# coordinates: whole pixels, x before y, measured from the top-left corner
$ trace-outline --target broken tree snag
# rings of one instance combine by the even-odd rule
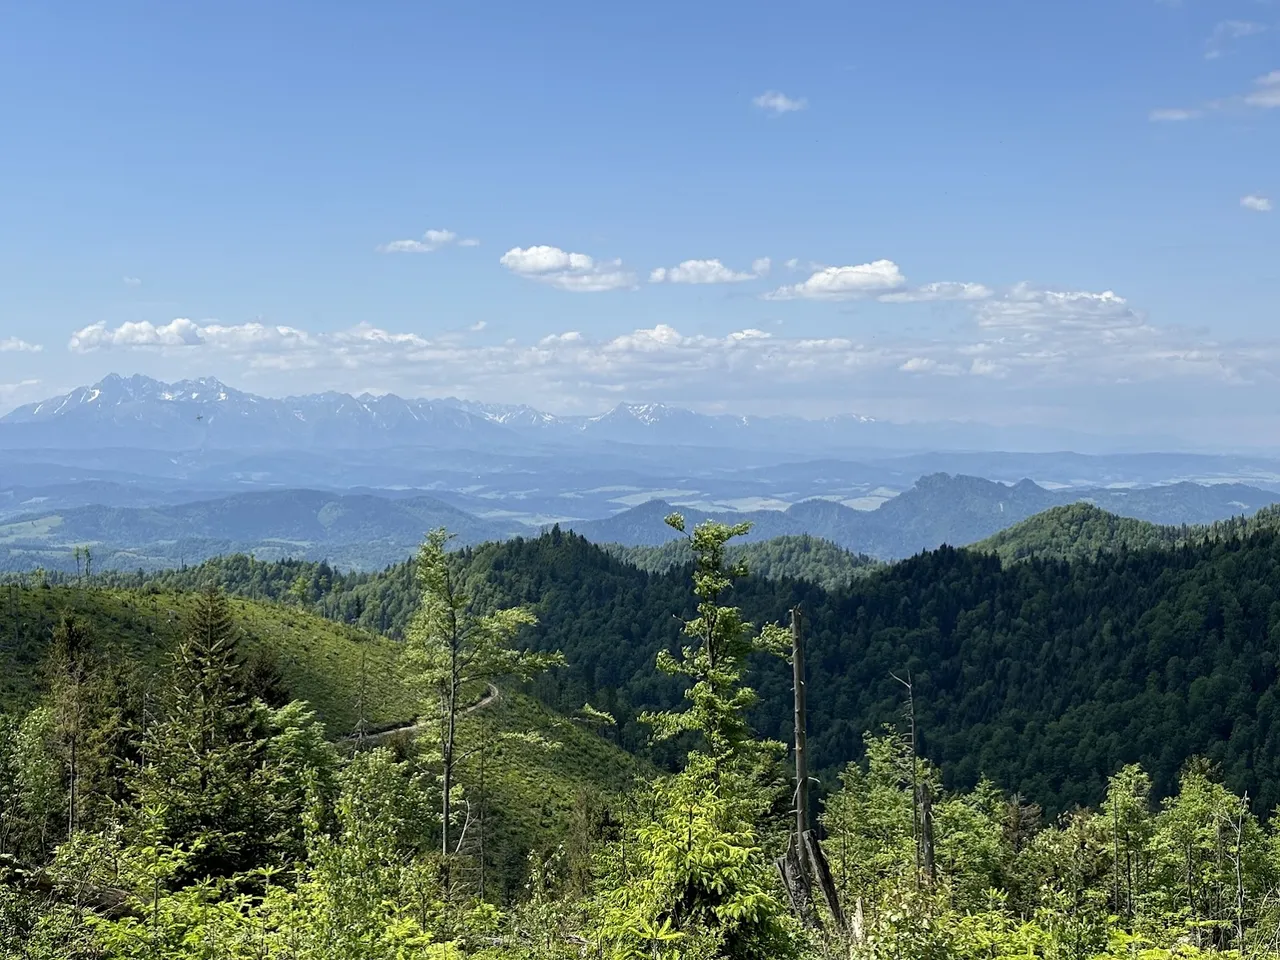
[[[838,891],[836,887],[827,861],[823,853],[818,839],[812,829],[803,834],[802,841],[810,877],[817,883],[822,892],[836,927],[843,933],[847,933],[847,925],[840,902]]]
[[[932,884],[935,878],[935,856],[931,791],[928,781],[923,781],[919,787],[919,799],[921,826],[921,859],[923,875],[926,882]]]
[[[798,843],[809,828],[808,819],[809,812],[808,771],[806,740],[806,697],[804,652],[801,631],[801,614],[798,607],[791,610],[791,630],[793,649],[794,721],[796,785],[796,815],[797,819],[796,838]]]
[[[860,895],[856,900],[852,929],[848,932],[853,943],[860,946],[864,944],[865,939],[864,922],[863,899]]]
[[[781,876],[794,913],[806,926],[816,927],[821,925],[813,906],[813,896],[809,876],[806,872],[801,855],[793,838],[789,843],[785,855],[778,858],[775,862]]]

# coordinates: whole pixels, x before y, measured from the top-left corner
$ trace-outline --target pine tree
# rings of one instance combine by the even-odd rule
[[[643,719],[653,727],[656,740],[666,740],[686,732],[698,736],[708,756],[716,766],[758,753],[759,743],[753,739],[745,714],[758,700],[756,692],[742,683],[748,656],[759,651],[782,656],[790,651],[790,634],[774,623],[757,632],[743,619],[739,608],[721,605],[722,596],[747,572],[744,563],[728,563],[726,545],[731,539],[747,534],[751,524],[728,525],[710,520],[698,525],[688,538],[695,560],[693,575],[694,592],[698,601],[696,617],[684,623],[684,634],[691,640],[678,659],[665,650],[658,655],[657,667],[663,673],[687,677],[691,682],[684,695],[690,704],[688,710],[647,713]],[[685,533],[684,517],[674,513],[665,522],[675,530]]]
[[[689,678],[689,709],[644,715],[659,740],[690,733],[702,748],[689,753],[683,770],[674,777],[655,780],[647,808],[633,813],[622,840],[605,857],[599,940],[602,956],[613,958],[723,957],[738,960],[773,960],[797,955],[800,942],[798,927],[786,908],[765,847],[773,801],[762,777],[784,752],[782,744],[754,740],[745,714],[757,697],[742,681],[748,656],[760,650],[781,654],[790,648],[789,634],[776,624],[758,632],[734,608],[722,605],[723,596],[745,569],[726,560],[726,543],[749,530],[749,524],[732,526],[710,521],[700,524],[688,539],[696,561],[693,575],[698,615],[684,624],[689,641],[679,660],[664,650],[657,659],[660,671]],[[684,519],[676,513],[666,522],[684,533]]]
[[[266,746],[265,711],[252,701],[244,686],[244,668],[238,653],[237,633],[228,602],[220,592],[210,589],[201,595],[183,637],[172,656],[162,700],[162,716],[146,733],[139,789],[139,808],[161,810],[166,843],[194,850],[188,869],[190,877],[225,876],[261,863],[270,831],[271,798],[265,794],[268,783],[262,770]]]

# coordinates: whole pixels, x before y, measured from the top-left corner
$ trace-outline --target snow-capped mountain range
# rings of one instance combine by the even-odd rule
[[[488,404],[455,399],[405,399],[391,394],[354,396],[337,392],[273,399],[234,389],[212,377],[167,383],[139,375],[124,377],[114,374],[93,385],[17,409],[0,419],[0,447],[141,447],[153,449],[309,449],[319,446],[337,449],[401,446],[505,448],[549,441],[597,440],[635,444],[683,444],[745,446],[795,441],[800,434],[828,441],[867,442],[853,433],[875,426],[871,419],[853,416],[814,420],[707,415],[661,404],[620,404],[600,416],[557,416],[522,405]]]

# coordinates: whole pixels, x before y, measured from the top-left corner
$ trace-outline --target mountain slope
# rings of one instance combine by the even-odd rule
[[[595,732],[509,688],[482,709],[467,711],[460,721],[462,743],[489,742],[496,745],[487,753],[482,780],[473,761],[460,765],[459,777],[482,798],[486,811],[485,856],[494,890],[511,896],[523,878],[522,864],[530,849],[554,846],[567,838],[582,796],[615,797],[649,768]],[[407,693],[394,664],[397,645],[375,634],[320,618],[297,607],[233,598],[230,603],[243,656],[278,673],[285,697],[305,700],[315,709],[332,740],[349,737],[363,718],[368,730],[405,726],[414,720],[417,703]],[[42,667],[53,626],[64,613],[73,613],[88,623],[115,668],[135,663],[140,671],[135,687],[124,687],[124,696],[135,696],[164,665],[166,656],[177,642],[197,598],[194,593],[71,587],[25,588],[0,586],[0,718],[31,706],[46,680]],[[542,733],[545,745],[529,743],[529,732]],[[396,744],[404,735],[395,734],[379,742]]]
[[[299,609],[234,598],[231,604],[246,655],[260,658],[278,670],[290,695],[311,702],[333,736],[343,735],[356,728],[361,697],[363,663],[365,718],[373,726],[392,724],[412,716],[412,708],[397,684],[392,667],[394,644],[369,632],[327,620]],[[143,665],[145,676],[156,669],[179,637],[196,595],[190,592],[127,591],[71,587],[26,588],[13,584],[0,587],[0,713],[30,702],[43,683],[40,667],[54,626],[64,613],[77,614],[90,623],[103,646],[114,651],[113,659],[133,659]]]

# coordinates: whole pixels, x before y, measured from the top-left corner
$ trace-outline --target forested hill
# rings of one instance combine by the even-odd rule
[[[803,579],[830,589],[845,587],[856,577],[862,576],[881,566],[880,562],[868,556],[851,552],[827,540],[804,534],[776,537],[769,540],[732,546],[728,552],[730,560],[743,563],[752,574],[774,580],[789,578]],[[693,555],[688,541],[681,539],[659,546],[626,546],[618,544],[605,544],[604,549],[640,569],[652,572],[662,572],[693,564]]]
[[[262,561],[243,554],[231,554],[179,569],[139,573],[111,571],[92,577],[94,584],[124,588],[157,587],[174,590],[189,590],[216,583],[242,597],[301,605],[329,618],[362,626],[399,638],[417,599],[411,562],[397,563],[378,573],[345,572],[327,563],[302,560]],[[803,579],[830,589],[841,587],[881,566],[877,560],[847,551],[823,539],[802,535],[731,545],[727,555],[735,562],[744,563],[752,574],[769,579]],[[617,544],[604,544],[602,549],[641,571],[661,573],[688,567],[693,563],[688,542],[677,540],[660,547],[628,547]],[[60,582],[76,582],[65,574],[49,574]]]
[[[1110,513],[1093,504],[1083,502],[1049,509],[973,545],[973,550],[996,553],[1008,562],[1032,556],[1062,559],[1089,559],[1100,551],[1139,550],[1153,548],[1173,548],[1186,544],[1248,535],[1254,531],[1280,528],[1280,507],[1264,507],[1252,516],[1241,516],[1206,524],[1162,525]]]
[[[1271,531],[1167,552],[1123,553],[1075,564],[1037,559],[1006,566],[994,556],[947,548],[918,556],[831,593],[805,583],[748,580],[735,588],[735,599],[754,621],[780,620],[794,603],[805,609],[809,642],[811,749],[819,767],[829,769],[861,753],[863,733],[902,717],[902,688],[891,674],[914,676],[921,741],[928,755],[951,771],[957,783],[971,784],[984,774],[1056,810],[1098,800],[1110,771],[1137,761],[1152,773],[1158,791],[1170,791],[1186,758],[1203,753],[1221,764],[1229,783],[1245,789],[1268,811],[1280,801],[1280,701],[1277,690],[1276,649],[1280,636],[1280,539]],[[674,701],[675,691],[648,670],[657,648],[677,642],[673,610],[688,609],[683,575],[642,575],[577,538],[565,536],[479,549],[473,559],[497,597],[534,604],[541,618],[534,642],[563,650],[571,668],[548,680],[542,692],[555,703],[592,702],[625,718],[640,708]],[[755,681],[762,697],[755,719],[762,733],[786,741],[791,729],[790,675],[784,663],[762,663]]]
[[[890,674],[914,676],[921,744],[958,784],[971,784],[984,774],[1054,810],[1100,799],[1105,778],[1125,763],[1139,761],[1152,773],[1158,792],[1170,791],[1186,758],[1202,753],[1221,764],[1228,782],[1270,811],[1280,800],[1280,721],[1276,661],[1280,630],[1280,538],[1271,530],[1162,551],[1125,551],[1073,563],[1034,557],[1010,565],[989,554],[945,548],[890,566],[835,592],[801,581],[749,578],[734,587],[733,598],[753,621],[781,620],[794,603],[804,608],[809,639],[811,747],[817,767],[828,771],[861,754],[863,733],[902,717],[902,688]],[[537,539],[485,545],[456,557],[490,602],[532,604],[540,622],[528,635],[531,645],[564,651],[569,666],[540,679],[537,692],[556,708],[575,709],[587,701],[618,716],[620,742],[641,750],[648,732],[634,718],[643,709],[674,704],[680,695],[675,681],[652,671],[655,653],[678,644],[678,614],[691,611],[686,569],[654,574],[638,570],[575,535],[552,533]],[[298,600],[338,617],[397,626],[406,617],[414,598],[410,569],[402,566],[384,576],[360,578],[308,600],[316,581],[298,578]],[[791,727],[790,675],[783,663],[758,663],[756,721],[763,734],[787,741]],[[237,560],[246,590],[278,582],[257,574],[272,567]]]

